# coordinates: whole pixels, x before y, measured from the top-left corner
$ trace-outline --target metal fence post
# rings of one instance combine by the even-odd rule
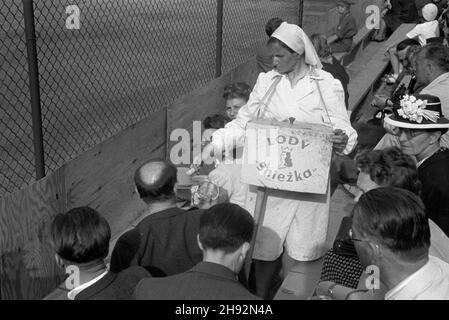
[[[220,78],[222,70],[222,55],[223,33],[223,0],[217,0],[217,14],[216,35],[216,69],[215,76]]]
[[[304,0],[299,0],[298,17],[298,27],[299,25],[302,29],[303,21],[303,12],[304,4]]]
[[[40,95],[38,66],[35,30],[33,0],[23,0],[26,42],[27,50],[27,55],[29,75],[29,82],[32,113],[33,140],[34,146],[35,169],[36,173],[36,179],[40,179],[45,176],[44,150],[43,145],[43,140],[42,125],[41,112]]]

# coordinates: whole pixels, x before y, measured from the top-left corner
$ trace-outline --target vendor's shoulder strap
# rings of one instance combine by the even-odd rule
[[[265,94],[261,100],[259,104],[259,107],[257,113],[257,119],[260,119],[264,115],[266,108],[268,105],[273,95],[278,84],[282,78],[281,74],[280,76],[276,76],[275,80],[274,80]]]
[[[318,90],[320,98],[321,103],[324,109],[330,125],[333,127],[332,121],[330,115],[325,101],[322,93],[321,88],[319,84],[319,79],[318,81],[317,77],[313,77],[315,83],[316,83]]]

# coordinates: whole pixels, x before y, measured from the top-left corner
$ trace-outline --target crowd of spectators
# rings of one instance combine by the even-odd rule
[[[134,173],[134,186],[146,209],[133,226],[119,237],[108,260],[111,231],[108,223],[98,211],[88,207],[75,208],[55,218],[50,228],[57,264],[63,268],[74,267],[78,272],[73,288],[59,286],[48,299],[92,300],[99,299],[200,299],[241,300],[272,299],[279,285],[293,267],[299,268],[324,258],[321,279],[309,299],[449,299],[449,139],[449,51],[443,38],[448,36],[447,1],[385,0],[382,25],[376,41],[388,36],[403,23],[418,23],[405,39],[389,51],[393,72],[384,79],[396,85],[391,96],[376,96],[373,102],[381,111],[379,125],[386,135],[352,160],[355,168],[355,204],[342,223],[336,240],[346,245],[326,250],[325,243],[328,230],[330,197],[336,186],[332,165],[328,190],[324,195],[317,195],[267,190],[265,218],[257,231],[254,218],[257,189],[240,181],[241,163],[232,160],[242,159],[244,129],[247,122],[256,119],[287,121],[292,118],[299,121],[332,125],[334,154],[344,157],[355,153],[358,137],[347,113],[349,75],[332,53],[350,50],[356,30],[354,18],[350,14],[351,1],[343,0],[336,3],[342,19],[331,37],[316,34],[309,38],[299,27],[277,18],[270,19],[266,25],[267,45],[258,52],[257,63],[260,73],[254,88],[245,83],[231,83],[224,88],[223,112],[204,118],[203,152],[194,159],[190,206],[181,208],[177,194],[178,168],[166,159],[151,159],[140,165]],[[378,285],[369,288],[364,268],[372,266],[379,270]],[[212,167],[201,166],[213,155],[220,155]],[[232,135],[240,144],[228,146],[224,135]],[[252,263],[252,268],[244,269],[245,261]]]

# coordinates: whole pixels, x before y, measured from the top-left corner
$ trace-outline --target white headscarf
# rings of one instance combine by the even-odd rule
[[[422,10],[422,14],[424,19],[429,22],[435,20],[437,16],[438,12],[438,7],[433,3],[429,3],[425,5]]]
[[[273,32],[272,37],[276,38],[286,44],[290,48],[301,55],[305,52],[305,60],[306,64],[310,65],[316,68],[321,69],[322,65],[318,55],[310,39],[300,27],[294,24],[290,24],[286,22],[284,22]]]

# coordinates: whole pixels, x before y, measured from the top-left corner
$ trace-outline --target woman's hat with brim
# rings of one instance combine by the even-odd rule
[[[442,115],[441,102],[439,98],[435,96],[422,94],[414,96],[410,95],[405,95],[398,105],[394,105],[393,114],[385,116],[384,121],[388,124],[401,128],[416,129],[445,129],[449,128],[449,120]]]

